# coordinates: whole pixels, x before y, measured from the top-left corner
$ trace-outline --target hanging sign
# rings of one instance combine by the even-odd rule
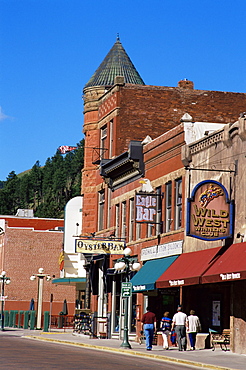
[[[141,223],[156,223],[157,207],[157,196],[160,196],[156,194],[150,194],[138,193],[136,194],[135,203],[135,221]]]
[[[96,253],[103,254],[107,253],[108,254],[123,254],[123,250],[125,249],[125,242],[122,241],[104,240],[80,239],[76,239],[75,242],[75,253]]]
[[[186,228],[187,235],[193,237],[204,240],[215,240],[224,239],[232,237],[233,229],[233,224],[234,210],[233,203],[229,199],[227,191],[221,183],[211,180],[205,180],[196,185],[193,191],[190,199],[188,199],[187,210],[187,230]]]

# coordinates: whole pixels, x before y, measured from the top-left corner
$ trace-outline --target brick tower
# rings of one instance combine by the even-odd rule
[[[127,54],[120,41],[118,36],[117,40],[96,71],[85,86],[83,91],[84,107],[84,128],[85,140],[84,167],[82,173],[82,195],[84,196],[83,219],[83,235],[87,235],[93,233],[97,230],[97,209],[98,200],[95,194],[100,194],[100,190],[103,190],[103,184],[100,175],[98,179],[98,164],[102,158],[109,155],[102,147],[107,141],[107,132],[104,132],[106,142],[103,141],[102,132],[99,122],[99,103],[100,99],[117,81],[120,82],[138,85],[144,85],[143,81]],[[102,195],[101,203],[105,201],[104,195]],[[109,156],[113,156],[112,152]]]

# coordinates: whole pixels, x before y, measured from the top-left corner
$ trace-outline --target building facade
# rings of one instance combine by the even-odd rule
[[[198,217],[190,221],[192,210],[187,214],[186,225],[194,221],[196,224],[195,237],[187,236],[185,244],[187,255],[195,251],[215,251],[214,258],[209,261],[209,267],[202,273],[199,285],[186,290],[186,300],[196,298],[197,307],[202,312],[209,325],[219,331],[224,328],[230,328],[231,336],[231,351],[239,353],[245,353],[244,335],[246,328],[245,304],[246,248],[245,176],[246,124],[245,113],[242,113],[235,123],[226,125],[221,129],[183,148],[182,157],[183,162],[187,169],[190,184],[189,188],[191,193],[186,193],[187,198],[193,197],[192,191],[197,188],[197,184],[204,183],[205,189],[213,192],[210,200],[206,200],[206,207],[203,206],[204,213],[197,212]],[[226,194],[226,204],[217,205]],[[227,237],[226,226],[231,226]],[[189,227],[186,233],[189,234]]]
[[[10,277],[11,283],[5,287],[5,294],[7,297],[5,300],[5,310],[29,310],[31,301],[33,298],[35,311],[37,309],[38,281],[31,281],[30,277],[38,273],[39,268],[43,268],[45,274],[47,274],[52,278],[59,277],[59,263],[58,258],[63,246],[63,233],[64,221],[60,219],[42,219],[23,215],[21,216],[0,216],[1,233],[0,238],[0,255],[1,271],[6,271],[6,276]],[[43,311],[50,311],[51,307],[51,294],[53,298],[52,307],[52,314],[57,315],[62,311],[64,299],[68,301],[68,313],[73,315],[74,311],[75,294],[74,287],[60,286],[49,281],[45,281],[43,292]]]
[[[200,290],[202,275],[230,244],[229,240],[220,238],[211,242],[186,236],[186,200],[188,196],[187,187],[192,191],[193,184],[201,177],[196,171],[197,180],[193,176],[191,181],[187,168],[193,158],[189,151],[186,162],[183,146],[187,152],[198,139],[202,143],[212,139],[214,131],[229,127],[238,119],[239,114],[245,110],[246,94],[214,91],[195,90],[193,82],[185,80],[179,81],[178,87],[146,86],[127,55],[118,38],[112,49],[84,88],[84,119],[85,153],[81,193],[83,199],[82,216],[75,252],[84,256],[88,285],[84,288],[85,308],[90,310],[97,318],[108,318],[108,335],[118,338],[122,336],[124,310],[121,297],[120,282],[126,278],[126,274],[115,271],[114,266],[123,253],[117,253],[116,242],[122,242],[131,248],[133,258],[141,262],[142,268],[134,275],[130,276],[133,286],[133,293],[129,301],[129,311],[128,324],[130,333],[136,335],[140,329],[140,319],[147,305],[154,307],[159,321],[164,310],[174,313],[178,304],[182,303],[186,311],[194,307],[201,315],[203,330],[208,330],[213,326],[211,310],[203,311],[195,298]],[[165,273],[171,273],[172,266],[179,263],[179,270],[184,265],[189,272],[189,263],[182,264],[182,259],[187,254],[199,267],[192,277],[186,270],[187,284],[181,284],[182,277],[176,279],[175,274],[165,281]],[[106,241],[115,246],[106,252],[99,248]],[[231,320],[227,306],[227,315],[223,327],[228,327]],[[207,158],[206,148],[199,154]],[[219,302],[217,295],[211,302]],[[204,264],[198,264],[201,255]]]

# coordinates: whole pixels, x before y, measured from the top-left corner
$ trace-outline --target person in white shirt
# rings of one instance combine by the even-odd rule
[[[197,332],[201,331],[201,326],[199,318],[195,315],[195,311],[193,310],[190,311],[190,316],[188,316],[187,321],[187,331],[189,338],[192,351],[193,350],[195,350],[196,337],[197,333]]]
[[[186,330],[187,316],[186,314],[182,312],[182,307],[180,306],[178,306],[177,313],[173,316],[172,323],[172,330],[176,329],[175,330],[177,336],[177,340],[179,349],[179,351],[183,351],[182,350],[186,351],[187,344],[186,337]]]

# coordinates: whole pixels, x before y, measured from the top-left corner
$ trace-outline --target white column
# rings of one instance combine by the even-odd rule
[[[38,284],[38,299],[37,316],[37,329],[41,329],[41,325],[42,311],[43,291],[44,277],[38,277],[39,281]]]

